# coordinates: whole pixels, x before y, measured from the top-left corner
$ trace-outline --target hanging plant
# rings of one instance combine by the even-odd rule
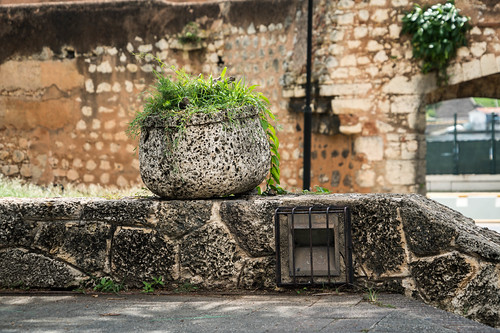
[[[454,0],[450,0],[443,4],[437,4],[427,8],[422,8],[416,3],[413,10],[405,14],[402,20],[403,24],[402,33],[404,33],[412,35],[413,57],[422,60],[422,71],[424,74],[433,71],[437,72],[438,85],[447,84],[449,77],[446,70],[449,64],[450,60],[454,58],[459,47],[467,45],[466,33],[471,29],[469,17],[460,15],[459,11],[454,4]]]

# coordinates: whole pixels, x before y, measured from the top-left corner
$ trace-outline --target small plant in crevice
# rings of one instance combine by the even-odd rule
[[[117,293],[125,289],[125,287],[123,283],[117,283],[112,280],[112,278],[106,277],[99,278],[96,279],[96,284],[93,289],[94,291],[103,292],[110,292]]]
[[[402,33],[412,35],[411,43],[413,48],[413,57],[422,60],[422,71],[424,74],[433,71],[437,72],[438,85],[447,84],[449,77],[447,73],[447,68],[451,59],[455,57],[458,48],[467,45],[466,33],[471,29],[469,17],[460,15],[459,10],[455,7],[454,0],[449,0],[444,4],[436,4],[427,8],[423,8],[415,3],[413,10],[405,14],[402,20],[403,24]]]
[[[143,281],[143,285],[144,284],[142,292],[145,293],[153,293],[157,288],[164,287],[165,283],[163,280],[163,276],[159,276],[161,277],[155,277],[151,278],[154,280],[151,282]]]
[[[331,191],[323,187],[317,185],[315,186],[314,186],[313,190],[302,190],[302,193],[305,194],[328,194],[332,193]]]
[[[279,142],[274,125],[276,118],[269,108],[270,102],[261,92],[255,92],[256,85],[247,86],[243,79],[238,79],[226,75],[227,68],[223,69],[219,77],[215,78],[211,76],[205,77],[201,74],[197,76],[193,76],[180,69],[170,67],[174,74],[173,76],[163,75],[168,66],[158,58],[147,54],[136,54],[141,58],[148,56],[153,57],[161,67],[161,72],[154,71],[156,82],[147,93],[148,95],[143,111],[137,113],[130,123],[127,132],[130,137],[135,138],[140,134],[148,117],[157,116],[163,119],[176,118],[176,141],[181,138],[189,121],[195,114],[200,113],[213,115],[225,111],[230,121],[243,111],[243,106],[253,106],[258,110],[260,123],[268,139],[271,156],[271,162],[269,168],[269,176],[266,182],[266,189],[263,191],[258,188],[259,194],[281,194],[285,192],[280,186],[280,165]],[[175,146],[177,141],[170,143]]]
[[[375,289],[371,288],[368,288],[365,293],[363,297],[363,299],[371,303],[380,307],[393,308],[395,308],[396,307],[390,304],[385,304],[380,301],[379,302],[379,297],[378,293]]]
[[[178,41],[182,44],[196,44],[200,42],[201,41],[199,25],[195,22],[189,22],[183,29],[181,33],[177,36]]]
[[[378,294],[376,290],[372,288],[368,288],[363,298],[368,301],[371,302],[376,302],[378,298]]]
[[[297,289],[295,290],[297,294],[302,294],[300,293],[305,292],[307,291],[307,287],[303,287],[302,289]]]
[[[193,292],[199,289],[199,287],[189,282],[184,282],[176,288],[174,290],[175,293],[180,293]]]

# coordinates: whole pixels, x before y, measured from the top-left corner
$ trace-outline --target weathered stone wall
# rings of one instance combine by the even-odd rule
[[[131,52],[151,52],[170,65],[186,66],[188,71],[216,74],[226,65],[232,75],[243,75],[269,97],[281,124],[278,135],[281,143],[283,185],[290,189],[301,187],[303,116],[306,49],[306,3],[295,1],[252,0],[194,4],[175,4],[157,1],[118,1],[99,3],[49,3],[25,6],[0,5],[0,169],[3,174],[13,177],[19,176],[37,183],[56,183],[99,184],[123,187],[140,183],[137,157],[132,153],[135,145],[123,132],[132,116],[142,105],[140,93],[152,82],[154,62],[139,62]],[[451,88],[437,89],[433,75],[421,76],[417,63],[413,59],[408,37],[400,35],[402,13],[413,5],[409,0],[334,1],[315,1],[314,26],[314,64],[313,68],[314,102],[312,153],[312,185],[320,185],[339,192],[425,192],[425,173],[424,104],[447,98],[470,96],[499,97],[495,76],[500,70],[499,7],[494,1],[480,0],[473,2],[457,0],[456,5],[472,18],[473,29],[470,34],[470,47],[460,49],[450,68]],[[176,37],[186,24],[193,21],[200,25],[204,39],[200,45],[180,45]],[[415,1],[425,5],[438,1]]]
[[[339,119],[338,131],[351,139],[357,163],[353,183],[360,187],[382,192],[423,192],[425,179],[425,120],[424,107],[426,102],[440,102],[439,97],[450,99],[461,97],[457,85],[479,78],[488,89],[483,89],[477,84],[467,90],[466,96],[500,97],[489,76],[500,72],[500,42],[498,38],[500,7],[493,1],[456,1],[456,6],[472,18],[473,29],[470,34],[470,46],[461,48],[456,59],[450,66],[452,88],[437,89],[434,75],[422,75],[412,53],[408,36],[401,36],[401,18],[404,11],[411,8],[412,2],[405,0],[346,1],[318,1],[315,14],[315,52],[314,81],[317,88],[316,109],[319,114]],[[290,69],[285,74],[284,96],[302,101],[304,93],[305,72],[300,66],[290,65]],[[324,181],[335,170],[336,165],[323,166]],[[303,61],[293,52],[286,60],[292,64]],[[440,1],[414,1],[420,4],[432,4]]]
[[[91,276],[108,276],[129,286],[142,287],[142,281],[151,281],[153,277],[163,276],[168,285],[187,282],[209,288],[265,289],[275,287],[275,252],[273,215],[277,206],[330,205],[350,205],[352,212],[353,257],[355,284],[386,291],[396,291],[494,326],[500,326],[500,234],[475,226],[473,221],[446,207],[419,195],[313,195],[266,197],[246,197],[230,199],[182,201],[163,201],[151,198],[114,200],[92,199],[0,199],[0,287],[13,287],[69,288],[78,286]]]

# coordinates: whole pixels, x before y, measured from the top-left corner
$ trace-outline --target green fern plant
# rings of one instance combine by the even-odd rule
[[[415,4],[413,10],[405,14],[402,20],[403,24],[402,33],[412,35],[411,43],[413,48],[413,57],[422,60],[422,71],[424,74],[433,71],[437,72],[438,85],[447,84],[449,77],[447,73],[447,68],[451,59],[455,57],[457,49],[462,46],[467,46],[467,41],[466,34],[471,28],[469,22],[471,18],[460,15],[459,10],[455,7],[454,0],[450,0],[443,4],[437,4],[427,8],[423,8]]]

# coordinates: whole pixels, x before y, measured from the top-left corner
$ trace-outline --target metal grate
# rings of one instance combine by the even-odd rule
[[[299,206],[297,207],[279,207],[275,212],[276,270],[276,282],[278,286],[295,285],[328,285],[349,284],[353,283],[351,226],[350,207],[323,206]]]

